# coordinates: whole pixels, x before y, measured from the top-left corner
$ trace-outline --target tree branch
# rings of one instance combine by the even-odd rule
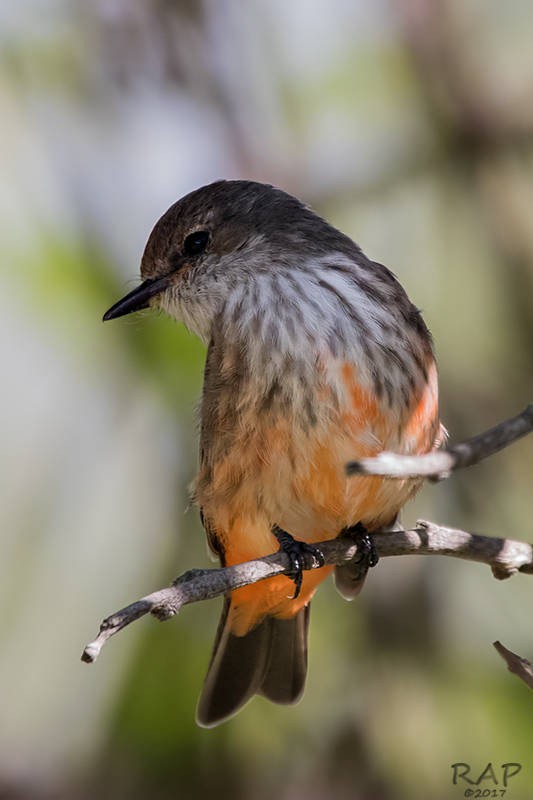
[[[526,684],[533,689],[533,666],[530,661],[516,654],[508,649],[497,640],[492,644],[507,664],[508,670],[519,677]]]
[[[383,451],[378,456],[350,462],[346,466],[347,475],[361,474],[385,476],[391,478],[424,477],[433,480],[440,480],[446,478],[455,470],[473,465],[504,448],[520,438],[532,432],[533,428],[533,404],[530,404],[519,414],[476,436],[448,448],[419,456],[402,455]]]
[[[284,573],[289,567],[288,557],[282,550],[263,558],[230,567],[215,569],[196,569],[188,571],[176,579],[171,586],[148,595],[104,619],[97,638],[86,646],[81,657],[84,662],[91,663],[95,661],[106,641],[133,621],[148,613],[163,621],[178,613],[183,605],[219,596],[237,588]],[[496,579],[505,579],[518,572],[533,574],[533,546],[520,541],[482,536],[420,520],[414,529],[371,534],[379,557],[406,555],[445,555],[479,562],[490,566]],[[357,559],[357,546],[351,538],[338,538],[315,545],[321,550],[327,565],[342,565]],[[307,567],[316,568],[316,563]]]

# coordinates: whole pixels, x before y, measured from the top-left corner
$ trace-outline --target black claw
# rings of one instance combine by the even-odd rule
[[[355,525],[342,530],[341,535],[350,537],[357,545],[357,557],[355,561],[360,565],[362,575],[366,574],[369,568],[375,567],[380,559],[372,537],[360,522]]]
[[[325,562],[324,556],[321,550],[317,547],[296,539],[291,535],[277,526],[273,526],[272,531],[280,545],[280,550],[284,552],[288,556],[290,563],[290,567],[286,574],[295,583],[295,592],[292,599],[296,599],[300,594],[302,583],[304,570],[316,568],[324,566]]]

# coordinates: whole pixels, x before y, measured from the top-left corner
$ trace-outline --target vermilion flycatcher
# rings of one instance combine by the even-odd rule
[[[293,578],[282,575],[236,590],[226,599],[197,714],[199,724],[210,727],[231,716],[256,692],[277,703],[290,704],[301,698],[306,675],[309,602],[317,586],[334,568],[325,566],[302,575],[302,560],[308,551],[321,558],[311,544],[351,531],[361,534],[390,526],[419,485],[416,481],[363,476],[346,478],[346,462],[386,451],[422,455],[438,445],[442,436],[438,415],[437,374],[430,335],[420,313],[389,269],[368,259],[350,238],[334,228],[295,198],[272,186],[246,181],[220,181],[194,191],[173,205],[153,227],[140,265],[143,282],[105,314],[107,320],[148,307],[163,309],[182,322],[208,345],[201,409],[200,465],[195,494],[210,545],[225,566],[268,555],[280,545],[290,554]],[[349,599],[360,590],[363,572],[357,567],[336,567],[336,587]]]

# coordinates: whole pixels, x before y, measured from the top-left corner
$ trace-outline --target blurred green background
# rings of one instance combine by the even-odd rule
[[[218,601],[192,606],[166,625],[144,618],[110,642],[95,667],[82,666],[78,657],[103,616],[208,560],[198,515],[188,508],[187,488],[196,466],[195,407],[201,384],[204,348],[180,326],[152,312],[102,326],[102,312],[135,284],[142,248],[155,219],[181,195],[220,176],[274,182],[305,200],[395,271],[431,327],[439,356],[443,419],[456,441],[519,411],[533,395],[533,8],[529,0],[290,0],[93,0],[19,0],[0,4],[0,159],[1,336],[0,797],[4,800],[114,798],[272,798],[279,800],[442,800],[464,796],[465,785],[452,786],[452,762],[468,762],[474,773],[511,761],[524,765],[506,795],[514,800],[533,797],[533,694],[508,673],[490,643],[496,638],[524,656],[532,657],[531,580],[523,576],[498,584],[486,567],[440,558],[386,559],[371,576],[360,599],[348,605],[326,584],[313,601],[309,681],[303,702],[289,710],[256,698],[237,718],[213,732],[196,728],[193,713],[217,625]],[[532,442],[527,440],[441,485],[427,486],[404,514],[405,525],[421,516],[478,532],[531,539]]]

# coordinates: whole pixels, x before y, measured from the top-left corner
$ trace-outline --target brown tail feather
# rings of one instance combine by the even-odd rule
[[[351,601],[360,593],[363,587],[366,575],[360,577],[361,570],[359,565],[348,565],[336,566],[334,576],[335,586],[340,595],[346,600]]]
[[[309,606],[305,607],[292,619],[278,619],[268,616],[256,627],[240,638],[230,632],[231,603],[228,598],[224,605],[211,660],[198,705],[196,719],[201,727],[214,727],[234,714],[255,694],[261,694],[276,703],[291,704],[300,699],[304,688],[307,666],[307,633],[309,618]]]
[[[267,669],[260,687],[259,693],[273,702],[281,704],[291,704],[297,702],[303,694],[307,670],[307,637],[310,613],[310,603],[294,617],[289,619],[280,619],[270,618],[271,635],[270,650],[270,657]]]

